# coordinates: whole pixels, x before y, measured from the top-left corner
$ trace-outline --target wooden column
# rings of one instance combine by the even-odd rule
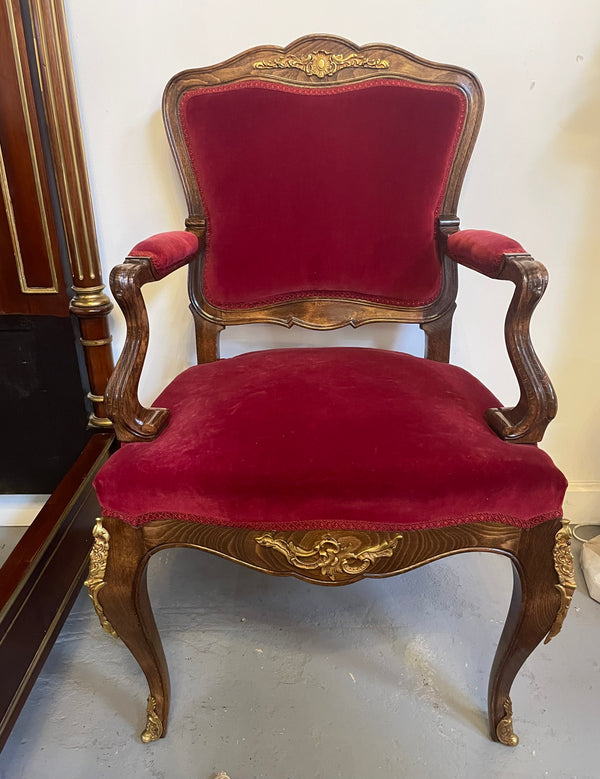
[[[91,390],[89,394],[94,410],[89,423],[95,427],[106,428],[112,425],[106,417],[103,400],[106,384],[114,366],[107,318],[113,304],[103,291],[102,274],[80,124],[64,10],[61,0],[28,0],[35,42],[36,55],[58,192],[73,282],[70,310],[79,319],[81,334],[80,339],[83,346]]]

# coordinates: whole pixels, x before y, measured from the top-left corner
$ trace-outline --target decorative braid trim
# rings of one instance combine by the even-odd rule
[[[529,529],[549,520],[562,518],[562,510],[548,512],[529,519],[525,519],[503,514],[484,513],[455,517],[450,517],[432,521],[425,520],[411,523],[404,522],[390,523],[380,523],[364,521],[350,521],[339,519],[307,521],[278,521],[271,524],[240,520],[232,522],[222,518],[208,517],[175,512],[152,512],[140,515],[130,515],[102,506],[103,515],[117,518],[135,527],[139,527],[153,521],[175,520],[227,527],[258,529],[267,527],[272,532],[299,530],[307,531],[314,530],[357,530],[379,532],[388,532],[430,529],[447,527],[457,525],[479,523],[497,523],[509,525],[524,529]]]
[[[369,89],[374,86],[411,88],[420,91],[444,92],[456,95],[461,99],[462,107],[461,118],[466,112],[466,99],[461,87],[454,84],[443,84],[414,81],[401,75],[391,74],[387,76],[376,75],[370,78],[364,78],[357,82],[349,82],[342,84],[326,84],[319,86],[286,83],[267,80],[262,76],[258,75],[254,78],[227,84],[212,85],[208,84],[194,87],[187,90],[181,98],[179,110],[181,114],[183,108],[187,102],[199,94],[238,91],[246,89],[260,89],[290,93],[316,95],[320,97],[352,91]]]

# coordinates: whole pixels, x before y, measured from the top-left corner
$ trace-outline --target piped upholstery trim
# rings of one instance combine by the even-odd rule
[[[484,513],[433,520],[423,520],[409,523],[405,522],[379,524],[375,522],[350,522],[340,519],[318,520],[311,523],[292,521],[279,521],[266,527],[253,522],[235,521],[234,524],[223,518],[205,517],[189,514],[157,512],[136,516],[122,514],[102,506],[103,517],[115,517],[135,527],[140,527],[153,521],[174,520],[226,527],[251,528],[276,532],[280,531],[311,530],[355,530],[379,532],[390,532],[428,529],[454,526],[473,523],[497,523],[510,525],[527,530],[549,520],[562,518],[562,511],[549,512],[527,519],[523,519],[503,514],[492,514]]]

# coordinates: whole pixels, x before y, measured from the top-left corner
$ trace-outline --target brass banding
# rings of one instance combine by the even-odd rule
[[[92,413],[89,417],[88,423],[90,427],[105,428],[112,428],[113,426],[112,420],[108,418],[104,417],[99,417]]]
[[[105,287],[104,283],[99,285],[86,287],[82,287],[74,285],[72,287],[73,291],[79,294],[87,294],[95,292],[101,292]]]
[[[84,347],[91,347],[109,345],[112,341],[112,336],[108,336],[108,337],[100,339],[86,339],[80,336],[80,341]]]
[[[112,303],[107,295],[103,292],[104,284],[97,287],[84,288],[72,287],[76,293],[75,297],[71,301],[70,306],[77,314],[77,309],[95,308],[99,306],[104,306],[108,305],[112,308]]]
[[[3,159],[0,151],[0,181],[15,257],[21,291],[25,294],[54,294],[59,292],[55,265],[53,261],[55,257],[51,240],[40,174],[40,167],[37,155],[31,120],[31,111],[27,94],[23,65],[21,60],[15,19],[11,0],[5,0],[14,60],[30,157],[38,206],[52,283],[52,287],[32,287],[27,283],[14,215],[7,176]]]

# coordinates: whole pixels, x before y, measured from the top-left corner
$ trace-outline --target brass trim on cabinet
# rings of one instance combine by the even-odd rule
[[[100,267],[93,221],[90,225],[91,203],[84,193],[84,183],[88,189],[83,146],[80,140],[80,128],[74,128],[72,112],[77,110],[75,93],[69,87],[65,63],[71,62],[66,31],[62,30],[57,14],[57,1],[53,0],[43,4],[41,0],[30,0],[29,4],[36,31],[36,44],[35,48],[40,76],[51,132],[56,137],[53,146],[54,154],[58,156],[55,165],[61,181],[59,198],[67,235],[67,243],[73,276],[83,281],[87,276],[93,280],[99,277]],[[40,67],[40,59],[45,63],[54,63],[54,68]],[[83,160],[84,168],[77,164],[78,156]],[[62,129],[61,115],[66,126],[66,135]],[[68,166],[66,153],[75,164]],[[73,189],[75,189],[75,204],[73,200]],[[63,106],[58,105],[59,98]]]
[[[102,346],[109,345],[112,341],[112,336],[108,336],[108,337],[100,339],[86,339],[80,336],[80,341],[83,346],[88,347]]]
[[[104,417],[99,417],[93,413],[89,415],[88,423],[90,427],[99,428],[107,430],[113,428],[113,424],[111,419]]]
[[[25,294],[55,294],[59,292],[57,275],[54,263],[56,259],[51,240],[40,174],[40,167],[33,134],[30,113],[35,113],[35,108],[31,109],[27,94],[14,13],[11,0],[5,0],[9,30],[12,45],[14,61],[29,151],[38,206],[52,283],[51,287],[34,287],[29,285],[27,281],[13,208],[9,184],[3,157],[0,149],[0,179],[14,252],[21,292]]]

